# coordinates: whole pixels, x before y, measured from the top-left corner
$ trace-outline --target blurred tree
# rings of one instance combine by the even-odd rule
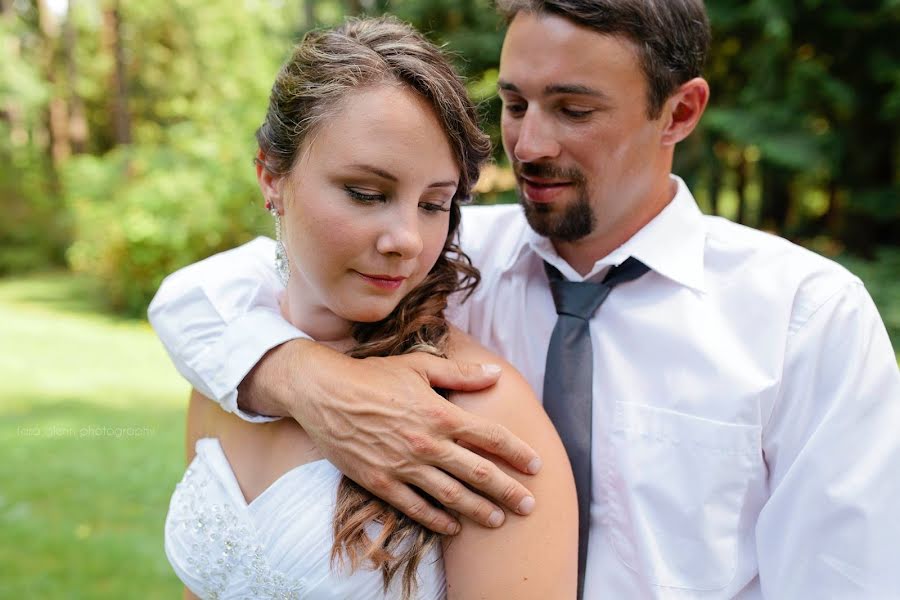
[[[264,114],[269,87],[294,38],[315,26],[337,24],[345,14],[396,14],[451,51],[474,99],[480,103],[484,126],[496,143],[497,165],[485,170],[482,201],[510,200],[512,182],[499,141],[500,104],[495,93],[503,28],[490,0],[248,0],[234,4],[213,0],[159,0],[151,3],[97,0],[0,0],[0,45],[8,59],[0,61],[0,227],[0,273],[37,267],[67,258],[71,266],[101,279],[112,307],[140,313],[162,276],[179,266],[268,230],[271,224],[259,207],[253,170],[254,132]],[[816,247],[848,247],[866,255],[879,245],[900,243],[900,47],[894,38],[900,29],[900,1],[860,0],[850,5],[834,0],[707,0],[714,36],[706,75],[713,89],[712,103],[698,131],[678,147],[675,170],[688,181],[705,210],[803,240],[826,238],[835,242]]]
[[[708,75],[713,88],[712,106],[703,122],[707,143],[725,143],[740,150],[732,155],[753,158],[749,165],[743,160],[727,166],[737,173],[750,166],[746,176],[737,178],[746,192],[748,186],[757,190],[754,225],[790,235],[806,238],[824,233],[842,240],[858,252],[870,253],[877,244],[897,243],[900,220],[898,157],[900,78],[900,49],[893,39],[900,28],[900,4],[892,0],[870,0],[849,6],[833,0],[755,1],[745,2],[719,0],[707,2],[715,34]],[[711,180],[716,181],[715,167],[693,164]]]

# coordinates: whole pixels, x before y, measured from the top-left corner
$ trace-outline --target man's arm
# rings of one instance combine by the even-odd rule
[[[268,415],[289,415],[296,419],[317,443],[325,456],[348,476],[424,525],[448,533],[459,525],[447,512],[433,507],[413,487],[417,487],[451,509],[489,527],[501,524],[504,512],[471,489],[458,485],[452,494],[441,484],[449,473],[522,515],[530,512],[534,500],[523,485],[496,467],[485,469],[483,458],[463,447],[459,442],[490,452],[524,473],[535,473],[541,465],[534,451],[504,428],[455,407],[433,391],[432,386],[463,390],[480,389],[495,383],[500,373],[423,354],[385,358],[353,359],[310,341],[295,339],[303,334],[284,321],[278,309],[277,294],[282,290],[272,265],[272,240],[259,239],[244,246],[194,264],[170,276],[161,287],[150,308],[150,320],[180,372],[201,392],[248,420],[258,420],[237,407]]]
[[[758,517],[757,544],[760,581],[764,596],[775,598],[823,597],[894,598],[900,589],[900,570],[896,569],[900,548],[900,520],[895,516],[900,499],[900,377],[888,337],[873,302],[860,283],[849,283],[814,311],[789,338],[781,392],[763,436],[764,455],[769,469],[770,497]]]
[[[276,411],[250,414],[239,409],[237,387],[255,363],[269,350],[288,340],[307,337],[282,317],[278,303],[278,295],[283,289],[273,268],[274,242],[266,238],[258,238],[235,249],[220,253],[181,269],[164,280],[149,307],[148,317],[178,371],[202,394],[217,401],[226,411],[235,413],[249,421],[267,421],[273,417],[287,415]]]

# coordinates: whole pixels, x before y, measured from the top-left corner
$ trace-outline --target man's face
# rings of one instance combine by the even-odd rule
[[[625,38],[600,34],[557,16],[522,12],[512,19],[501,54],[499,92],[503,101],[502,126],[504,147],[515,169],[521,202],[532,229],[556,242],[577,242],[616,237],[619,231],[642,226],[657,200],[660,182],[668,176],[665,147],[661,144],[662,119],[650,120],[647,115],[647,85],[634,44]]]

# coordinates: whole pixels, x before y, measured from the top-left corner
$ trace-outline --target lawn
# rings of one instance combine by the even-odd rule
[[[171,490],[182,474],[184,409],[189,388],[179,378],[147,324],[103,315],[91,300],[96,294],[86,281],[65,273],[0,280],[0,423],[0,582],[0,599],[174,598],[180,594],[180,584],[170,570],[162,550],[162,528]],[[900,347],[900,250],[884,251],[876,264],[852,259],[841,260],[865,280],[887,322],[897,351]]]
[[[42,276],[0,282],[0,425],[0,580],[0,598],[174,598],[180,595],[180,584],[170,569],[162,551],[162,529],[170,493],[183,472],[183,413],[189,387],[181,381],[147,324],[106,317],[92,310],[87,283],[67,275]]]

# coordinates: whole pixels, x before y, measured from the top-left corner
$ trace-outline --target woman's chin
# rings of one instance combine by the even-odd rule
[[[353,308],[344,312],[340,316],[348,321],[362,323],[372,323],[380,321],[388,317],[397,305],[393,305],[388,307],[372,306]]]

